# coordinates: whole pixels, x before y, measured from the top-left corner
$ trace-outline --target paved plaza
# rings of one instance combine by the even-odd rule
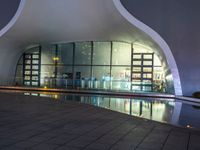
[[[58,99],[54,99],[42,97],[27,96],[16,94],[0,93],[0,149],[5,150],[55,150],[124,150],[188,150],[200,150],[200,131],[192,129],[186,129],[150,121],[120,113],[72,101],[59,101]]]

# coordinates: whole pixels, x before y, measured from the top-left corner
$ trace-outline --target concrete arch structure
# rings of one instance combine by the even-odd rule
[[[41,44],[58,43],[78,41],[125,41],[133,43],[139,43],[155,50],[158,55],[162,56],[165,66],[169,66],[170,71],[166,68],[166,72],[171,72],[174,80],[175,95],[182,95],[182,93],[179,75],[175,61],[170,49],[164,40],[154,31],[128,13],[119,0],[72,0],[61,0],[57,1],[53,0],[44,1],[38,0],[21,0],[18,10],[15,15],[6,27],[3,28],[0,32],[0,52],[1,50],[0,67],[0,78],[4,81],[8,81],[14,79],[15,66],[24,49],[32,45]]]

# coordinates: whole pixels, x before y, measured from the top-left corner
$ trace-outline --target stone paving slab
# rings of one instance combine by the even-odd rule
[[[200,150],[200,130],[181,128],[144,119],[139,118],[93,106],[70,101],[65,101],[65,102],[49,98],[39,97],[25,96],[18,94],[0,93],[0,149],[5,150]]]

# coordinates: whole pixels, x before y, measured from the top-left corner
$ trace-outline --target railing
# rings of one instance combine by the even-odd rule
[[[158,92],[165,93],[166,91],[166,84],[164,83],[150,83],[142,82],[144,83],[139,82],[135,82],[135,83],[125,80],[106,80],[86,79],[75,79],[77,80],[57,78],[47,77],[49,78],[41,78],[40,81],[40,87],[56,88],[61,89],[86,89],[105,90],[110,90],[125,91],[129,91],[154,92]],[[23,83],[23,78],[19,77],[16,77],[14,81],[5,82],[0,83],[1,85],[8,86],[23,86],[28,87],[33,86],[37,86],[37,84],[35,85],[31,85],[30,83],[26,82]],[[131,87],[132,85],[133,84],[136,86]]]

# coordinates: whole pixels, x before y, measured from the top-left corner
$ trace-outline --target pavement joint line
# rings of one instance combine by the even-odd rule
[[[197,137],[192,135],[198,134],[199,136],[200,130],[182,128],[177,126],[164,124],[153,121],[145,122],[143,119],[102,108],[97,108],[88,104],[75,105],[79,103],[73,100],[72,103],[66,103],[65,107],[62,102],[58,103],[56,100],[55,105],[50,98],[42,98],[40,103],[40,98],[30,98],[26,96],[20,95],[19,98],[8,96],[2,99],[0,115],[1,116],[0,127],[0,135],[2,132],[1,140],[1,149],[8,148],[34,148],[46,146],[48,149],[48,140],[54,140],[49,142],[51,146],[51,143],[54,149],[67,147],[71,145],[71,147],[77,148],[76,142],[80,142],[85,145],[80,145],[80,148],[83,150],[83,146],[88,146],[84,149],[93,148],[99,144],[103,144],[107,143],[106,147],[110,149],[114,148],[117,143],[121,141],[124,143],[120,143],[123,149],[124,144],[131,144],[135,138],[136,138],[135,145],[137,149],[144,148],[142,147],[150,142],[153,137],[153,143],[157,141],[154,141],[161,136],[162,142],[159,142],[159,149],[164,149],[170,146],[171,142],[177,142],[173,140],[174,136],[178,136],[177,139],[183,135],[179,142],[182,142],[180,146],[185,149],[191,149],[193,145],[199,147]],[[132,134],[128,136],[129,131],[137,131]],[[41,107],[40,111],[36,108],[39,106]],[[110,143],[106,140],[111,138]],[[134,136],[140,136],[140,139]],[[74,109],[66,109],[72,107]],[[127,136],[127,139],[122,139]],[[69,143],[74,140],[75,142]],[[71,129],[75,129],[72,132]],[[86,141],[83,139],[86,138]],[[34,100],[38,99],[38,101]],[[62,126],[66,125],[66,127]],[[135,129],[139,128],[139,130]]]
[[[114,143],[107,149],[109,150],[115,145],[119,142],[121,141],[119,140],[121,140],[129,134],[131,130],[136,129],[139,124],[142,124],[140,123],[139,123],[136,125],[128,131],[122,136]]]
[[[89,144],[79,150],[83,150],[89,146],[94,143],[107,134],[111,132],[122,125],[122,123],[123,125],[125,121],[126,123],[129,119],[130,121],[130,118],[128,118],[122,122],[117,126],[115,127],[111,130],[108,131],[110,132],[107,132],[102,135],[93,141],[89,143]]]
[[[171,128],[166,138],[165,139],[163,144],[162,145],[161,150],[163,150],[166,143],[169,137],[172,132],[172,128]]]
[[[189,143],[190,145],[191,136],[191,132],[189,132],[189,135],[187,145],[187,150],[189,150],[189,145],[190,147]]]
[[[54,120],[52,123],[54,122],[60,121],[62,119]],[[51,130],[54,129],[55,127],[48,130]],[[28,129],[27,131],[31,130],[31,129]],[[89,111],[86,109],[85,111]],[[73,110],[69,112],[73,112]],[[45,120],[40,121],[41,122]],[[38,121],[37,123],[39,123]],[[29,122],[28,124],[30,124]],[[45,133],[46,131],[44,131]],[[43,134],[42,132],[41,134]],[[81,110],[82,111],[82,110]],[[83,111],[84,112],[84,111]],[[76,112],[77,113],[77,112]],[[48,119],[47,119],[48,120]],[[30,137],[31,138],[31,137]]]
[[[80,135],[79,136],[72,139],[63,144],[62,144],[58,147],[54,149],[56,149],[61,147],[72,141],[77,139],[82,136],[91,132],[97,129],[102,127],[103,126],[111,123],[112,122],[113,122],[114,119],[118,117],[119,116],[115,116],[115,118],[111,121],[109,122],[103,123],[100,125],[91,130],[88,131]],[[107,134],[106,132],[105,134]],[[100,117],[100,116],[99,115],[99,117]]]
[[[34,135],[29,137],[28,140],[29,138],[30,139],[39,135],[41,135],[45,133],[46,132],[48,132],[55,128],[57,128],[58,127],[54,127],[54,128],[52,128],[46,131],[40,132],[42,133],[36,134]],[[27,139],[23,139],[25,140],[21,140],[14,142],[16,143],[11,144],[12,146],[18,143],[26,141]],[[38,143],[37,144],[30,147],[31,148],[32,148],[37,145],[41,144],[45,141],[43,141]],[[6,145],[1,147],[0,148],[3,148],[9,145]],[[62,119],[57,120],[53,121],[53,122],[57,122],[58,121]],[[89,111],[87,108],[85,111]],[[50,138],[51,139],[56,137],[54,137]],[[92,107],[91,109],[93,109]],[[92,115],[94,115],[93,113]],[[77,128],[76,126],[75,128]],[[84,111],[83,110],[83,112],[84,112]],[[77,112],[76,111],[76,113],[77,113]],[[48,140],[49,140],[49,139],[48,139]]]
[[[139,147],[143,142],[151,133],[155,128],[155,126],[153,126],[151,130],[145,135],[143,139],[140,139],[142,140],[138,143],[134,149],[135,150],[137,150]]]

